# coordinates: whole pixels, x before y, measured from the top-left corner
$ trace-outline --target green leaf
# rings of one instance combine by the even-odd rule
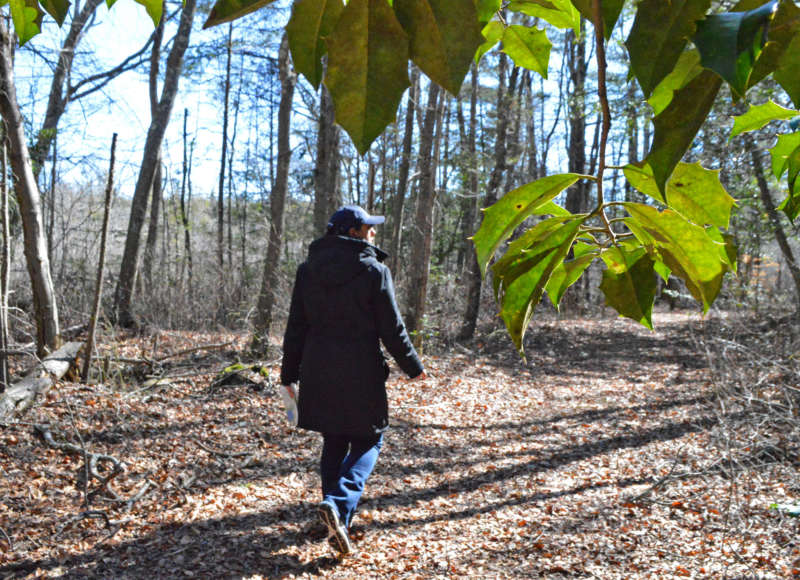
[[[748,111],[742,115],[736,116],[734,121],[734,125],[729,138],[732,138],[744,132],[748,132],[760,129],[772,121],[777,120],[786,120],[798,115],[800,111],[789,109],[776,104],[772,101],[769,101],[764,104],[750,107]]]
[[[53,17],[59,26],[62,26],[71,4],[68,0],[42,0],[41,5],[44,10]]]
[[[675,167],[680,161],[705,120],[714,102],[722,81],[716,74],[708,70],[704,70],[684,87],[676,92],[667,108],[654,118],[654,140],[646,161],[652,168],[656,182],[662,192]]]
[[[653,109],[654,115],[659,115],[669,105],[673,98],[675,91],[681,89],[704,70],[700,63],[700,58],[699,53],[695,50],[690,50],[681,54],[673,70],[656,86],[651,95],[647,100]]]
[[[675,0],[668,2],[661,0],[644,0],[638,4],[635,20],[625,44],[630,54],[631,69],[637,79],[646,98],[650,97],[655,89],[675,68],[690,37],[694,34],[697,20],[701,19],[711,4],[711,0]]]
[[[796,179],[792,186],[795,191],[789,193],[787,197],[778,207],[779,210],[783,211],[792,222],[794,222],[800,214],[800,191],[798,191]]]
[[[507,239],[524,220],[555,197],[562,191],[580,179],[589,177],[578,174],[558,174],[544,177],[507,193],[493,205],[483,210],[484,214],[480,229],[472,238],[476,251],[477,260],[483,276],[493,255],[503,241]]]
[[[543,29],[533,28],[516,25],[512,25],[506,29],[503,38],[503,51],[513,60],[516,65],[539,73],[543,78],[547,78],[549,58],[552,45]]]
[[[800,505],[790,504],[782,504],[774,503],[770,505],[770,509],[773,509],[792,517],[800,517]]]
[[[720,255],[720,244],[712,239],[704,229],[687,221],[680,215],[670,210],[660,212],[655,208],[643,204],[625,203],[625,207],[632,217],[625,220],[638,239],[637,229],[643,231],[649,236],[639,240],[645,245],[653,244],[661,259],[672,271],[675,275],[683,279],[692,295],[703,304],[704,312],[710,307],[720,290],[723,276],[730,268]]]
[[[501,0],[476,0],[476,7],[478,21],[484,24],[488,23],[501,8]]]
[[[493,266],[494,277],[499,279],[499,292],[501,307],[500,316],[504,321],[511,337],[519,352],[523,353],[522,343],[525,331],[529,323],[536,305],[540,301],[547,283],[553,271],[565,259],[586,215],[566,219],[550,218],[564,223],[553,227],[540,228],[541,224],[536,224],[540,235],[535,236],[532,246],[526,249],[517,246],[509,260],[505,257]]]
[[[666,186],[666,198],[662,196],[649,165],[645,164],[640,167],[636,165],[628,165],[623,168],[625,176],[632,186],[641,192],[666,205],[694,223],[700,225],[712,224],[718,227],[728,228],[731,210],[736,201],[726,192],[719,179],[719,170],[709,170],[702,167],[697,163],[693,164],[679,163]]]
[[[408,72],[408,39],[391,8],[385,0],[350,0],[345,7],[334,29],[327,40],[328,52],[328,67],[325,83],[331,94],[334,104],[336,120],[348,133],[360,154],[364,154],[389,123],[393,122],[403,93],[409,85]]]
[[[614,27],[624,6],[625,0],[602,0],[601,5],[601,11],[603,19],[604,29],[604,35],[606,40],[610,39]],[[572,3],[589,22],[594,22],[592,6],[592,0],[572,0]]]
[[[703,66],[716,72],[727,81],[737,95],[742,96],[748,87],[748,81],[754,65],[766,41],[766,30],[777,6],[777,0],[749,11],[710,15],[697,23],[697,30],[693,39],[700,53]]]
[[[785,60],[788,64],[793,60],[798,63],[797,51],[800,45],[794,44],[794,54],[792,50],[792,42],[797,36],[800,31],[800,10],[792,0],[782,0],[769,26],[767,42],[755,63],[747,87],[753,86],[771,73],[782,69],[782,64]],[[794,103],[800,108],[800,103]],[[795,74],[798,68],[794,68]],[[798,75],[794,74],[795,80]]]
[[[24,45],[27,41],[40,33],[43,13],[40,9],[36,0],[9,0],[9,5],[15,32],[19,38],[19,42],[20,46]]]
[[[594,246],[577,242],[573,247],[574,253],[574,258],[559,264],[555,267],[545,287],[549,299],[553,306],[558,310],[560,301],[567,289],[577,281],[583,273],[599,254]]]
[[[536,208],[533,212],[534,215],[550,215],[558,217],[568,217],[572,215],[569,211],[552,201],[550,201]]]
[[[410,57],[429,78],[437,83],[454,95],[458,94],[478,47],[484,42],[474,0],[394,0],[394,10],[398,20],[408,35]]]
[[[569,0],[512,0],[508,6],[509,10],[525,14],[529,16],[542,19],[557,28],[564,29],[570,28],[574,30],[576,36],[580,34],[580,14]]]
[[[202,28],[206,29],[226,22],[232,21],[257,10],[272,3],[275,0],[217,0]]]
[[[781,60],[779,67],[774,72],[773,77],[787,93],[790,97],[795,106],[800,108],[800,35],[795,35]]]
[[[153,22],[154,26],[158,26],[162,17],[163,9],[163,5],[161,0],[134,0],[139,4],[145,7],[147,13]],[[253,10],[248,10],[248,11],[236,16],[237,18]],[[233,20],[235,18],[230,18],[229,20]]]
[[[344,7],[342,0],[295,0],[291,17],[286,27],[293,65],[297,71],[305,76],[312,86],[317,89],[322,81],[323,71],[322,58],[327,51],[324,39],[330,34],[339,18]]]
[[[600,288],[604,293],[607,305],[612,307],[621,315],[632,319],[652,330],[652,308],[654,303],[657,287],[656,274],[654,268],[654,262],[644,249],[640,247],[631,252],[622,247],[612,247],[603,252],[602,257],[608,268],[604,271]]]
[[[482,30],[482,36],[487,40],[479,46],[475,54],[474,61],[477,64],[485,53],[492,49],[502,38],[504,31],[504,26],[499,20],[491,20]]]
[[[779,135],[776,145],[770,149],[773,173],[777,179],[781,178],[783,174],[789,167],[790,159],[795,152],[800,148],[800,132]]]
[[[723,262],[729,266],[731,271],[736,272],[737,268],[738,252],[735,243],[735,239],[731,234],[723,233],[717,228],[713,226],[709,226],[704,229],[712,240],[718,243],[719,247],[720,257]]]

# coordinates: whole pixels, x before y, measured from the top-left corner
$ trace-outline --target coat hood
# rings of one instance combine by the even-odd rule
[[[310,275],[324,286],[340,286],[348,283],[367,269],[370,260],[384,261],[389,256],[386,252],[362,239],[333,235],[328,235],[316,240],[310,245],[307,266]]]

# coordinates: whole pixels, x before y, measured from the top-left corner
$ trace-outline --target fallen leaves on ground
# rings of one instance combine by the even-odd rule
[[[277,578],[281,577],[480,578],[590,577],[623,578],[791,577],[798,574],[797,522],[768,508],[772,502],[792,502],[798,493],[796,468],[777,462],[732,478],[709,435],[717,405],[703,355],[695,351],[690,335],[703,324],[696,315],[659,313],[655,333],[621,319],[537,320],[528,332],[526,363],[513,356],[509,345],[482,340],[424,360],[431,377],[426,383],[405,383],[395,367],[389,386],[393,425],[353,526],[356,554],[336,559],[313,508],[320,499],[316,469],[321,444],[316,434],[288,429],[276,391],[253,384],[212,387],[215,376],[246,344],[247,337],[161,332],[157,344],[132,338],[114,346],[116,357],[149,355],[151,359],[207,343],[231,343],[230,350],[208,357],[200,351],[181,361],[185,377],[165,382],[91,385],[63,383],[21,421],[0,429],[0,578]],[[82,457],[47,447],[34,433],[33,425],[46,423],[61,438],[124,462],[127,470],[110,484],[118,499],[98,491],[88,513],[81,500],[98,482],[84,482]]]

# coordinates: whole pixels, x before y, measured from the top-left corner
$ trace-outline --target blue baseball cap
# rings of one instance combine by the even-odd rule
[[[329,220],[327,227],[329,233],[340,234],[347,234],[351,228],[359,229],[363,224],[372,225],[377,225],[385,222],[385,217],[371,215],[365,210],[359,206],[353,205],[348,205],[342,207],[333,214]]]

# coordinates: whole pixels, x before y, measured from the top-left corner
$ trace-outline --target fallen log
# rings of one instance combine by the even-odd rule
[[[37,398],[47,393],[54,383],[62,378],[69,370],[83,344],[82,342],[69,342],[59,349],[38,363],[34,369],[0,395],[0,424],[15,416],[20,415],[32,407]]]

